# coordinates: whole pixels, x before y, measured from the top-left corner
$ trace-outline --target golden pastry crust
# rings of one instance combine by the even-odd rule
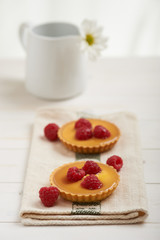
[[[93,202],[100,201],[106,198],[115,190],[118,185],[120,178],[117,172],[113,167],[106,164],[101,163],[97,162],[97,164],[101,167],[102,171],[96,175],[102,183],[103,185],[100,189],[92,190],[86,189],[81,186],[81,182],[82,182],[84,178],[76,182],[69,182],[67,178],[67,172],[70,167],[74,167],[75,166],[79,168],[83,167],[85,163],[85,161],[77,161],[71,163],[65,164],[57,168],[51,173],[50,178],[50,183],[52,186],[56,186],[59,190],[62,197],[67,200],[75,202]]]
[[[76,131],[74,127],[76,121],[73,121],[66,124],[61,127],[58,132],[58,136],[61,141],[69,150],[80,153],[100,153],[108,150],[112,148],[118,140],[120,136],[120,131],[116,125],[110,122],[98,119],[88,119],[91,123],[93,128],[97,125],[101,125],[105,127],[110,131],[111,135],[111,136],[105,139],[99,139],[94,137],[90,139],[86,140],[79,140],[75,138],[75,133]]]

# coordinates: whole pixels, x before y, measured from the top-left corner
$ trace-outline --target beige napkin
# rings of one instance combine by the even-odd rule
[[[114,112],[95,117],[97,117],[115,123],[119,128],[121,132],[121,136],[118,142],[110,151],[100,154],[89,155],[77,154],[67,149],[60,141],[54,142],[50,142],[44,137],[43,132],[44,126],[51,122],[55,122],[60,126],[69,121],[78,119],[80,117],[89,117],[85,112],[77,112],[73,110],[55,109],[42,109],[38,111],[35,121],[32,140],[30,153],[24,187],[21,209],[20,211],[21,221],[24,225],[83,225],[106,224],[123,224],[143,222],[147,215],[147,209],[146,198],[143,174],[143,170],[137,123],[137,119],[133,114],[126,112]],[[117,188],[112,195],[103,201],[89,204],[83,204],[73,203],[60,198],[58,200],[55,206],[48,208],[44,207],[41,202],[38,195],[39,189],[43,186],[49,186],[49,177],[53,169],[65,163],[72,162],[84,158],[97,159],[104,163],[108,157],[115,154],[121,156],[124,162],[124,165],[120,172],[120,182]]]

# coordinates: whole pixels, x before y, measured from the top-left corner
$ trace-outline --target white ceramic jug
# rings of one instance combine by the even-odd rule
[[[26,50],[27,54],[26,71],[26,87],[29,92],[39,97],[50,99],[63,99],[67,98],[72,97],[83,91],[85,83],[85,70],[86,64],[85,57],[80,48],[80,35],[79,30],[74,24],[56,22],[54,23],[48,23],[36,26],[31,27],[30,25],[25,23],[21,25],[19,31],[20,37],[22,44]]]

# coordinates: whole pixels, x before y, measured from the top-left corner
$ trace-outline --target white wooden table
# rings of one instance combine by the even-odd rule
[[[129,58],[127,59],[105,59],[88,65],[88,82],[85,92],[75,98],[64,101],[46,101],[35,97],[26,92],[24,85],[25,67],[25,62],[21,60],[0,60],[0,239],[45,239],[106,239],[160,239],[160,138],[160,58]],[[53,227],[25,227],[20,223],[19,214],[22,192],[31,136],[31,127],[34,120],[35,112],[38,107],[50,105],[55,107],[64,106],[80,106],[86,104],[94,107],[98,104],[106,105],[106,109],[115,108],[127,109],[137,114],[139,120],[144,164],[144,174],[148,199],[149,209],[149,216],[144,224],[130,225],[87,226]]]

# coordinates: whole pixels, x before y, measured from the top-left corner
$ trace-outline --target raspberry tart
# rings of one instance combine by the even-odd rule
[[[80,178],[75,181],[68,179],[67,174],[69,170],[70,169],[77,168],[80,170],[85,168],[82,167],[84,167],[86,162],[87,161],[83,160],[82,161],[78,161],[66,164],[63,165],[57,168],[51,173],[50,178],[50,182],[51,186],[53,186],[59,189],[60,193],[60,194],[64,199],[75,202],[93,202],[100,201],[108,197],[115,190],[118,185],[119,181],[120,180],[119,175],[115,169],[111,166],[98,162],[96,162],[98,166],[101,170],[98,173],[94,174],[90,174],[84,175]]]
[[[85,119],[87,120],[84,125],[84,120],[79,121],[72,121],[67,123],[61,127],[58,131],[58,136],[62,143],[69,149],[75,152],[82,153],[100,153],[108,150],[112,148],[118,140],[120,136],[120,132],[117,126],[114,124],[110,122],[104,120],[96,119]],[[90,127],[88,123],[88,121],[91,125]],[[78,124],[80,127],[76,128]]]

